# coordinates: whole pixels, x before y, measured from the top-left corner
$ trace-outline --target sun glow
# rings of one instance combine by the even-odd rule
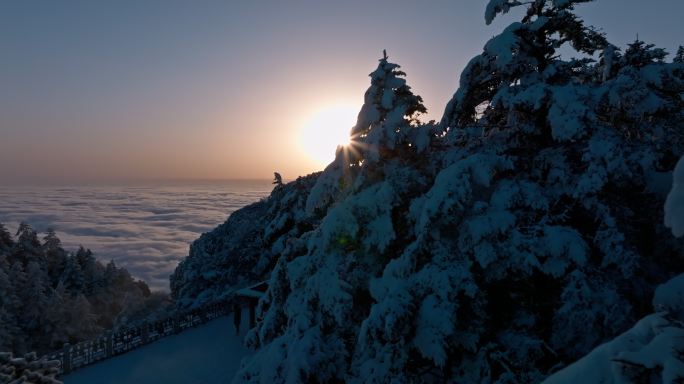
[[[350,141],[350,130],[355,123],[359,108],[351,105],[333,105],[321,109],[309,117],[303,125],[300,134],[299,143],[303,151],[314,161],[322,166],[329,164],[335,157],[335,152],[338,145],[348,145]]]

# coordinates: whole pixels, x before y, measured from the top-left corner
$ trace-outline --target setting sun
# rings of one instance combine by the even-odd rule
[[[328,165],[334,158],[336,149],[338,145],[346,145],[349,143],[351,127],[355,124],[359,108],[351,105],[334,105],[323,108],[311,115],[304,123],[301,130],[299,140],[299,144],[304,152],[314,161],[322,166]]]

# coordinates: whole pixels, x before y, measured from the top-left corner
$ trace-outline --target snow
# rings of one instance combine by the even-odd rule
[[[676,357],[676,350],[681,349],[684,338],[684,329],[668,320],[661,314],[652,314],[639,321],[633,328],[611,341],[596,348],[591,353],[545,380],[543,384],[566,384],[577,383],[616,384],[633,382],[635,372],[631,372],[624,366],[637,366],[645,370],[651,370],[651,382],[674,383],[684,379],[684,365],[680,359]],[[661,376],[654,379],[653,375]]]
[[[60,378],[66,384],[127,384],[147,383],[184,384],[225,383],[230,381],[240,366],[241,359],[250,353],[242,344],[246,330],[248,311],[242,310],[242,328],[239,335],[235,334],[232,316],[221,317],[196,328],[188,330],[180,334],[165,338],[138,349],[102,362],[86,367]]]
[[[518,1],[504,0],[490,0],[486,8],[485,15],[485,20],[487,25],[491,24],[494,19],[498,13],[506,13],[511,9],[509,8],[522,4]]]
[[[236,295],[247,297],[256,298],[260,298],[264,295],[263,292],[258,291],[246,288],[245,289],[241,289],[236,291]]]
[[[684,381],[684,364],[681,353],[684,348],[684,325],[681,321],[684,317],[684,273],[657,287],[652,304],[657,312],[642,319],[632,328],[610,341],[599,346],[582,358],[548,378],[544,383],[549,384],[592,383],[629,383],[643,380],[650,376],[650,382],[677,383]]]
[[[684,274],[681,274],[656,288],[653,300],[653,306],[656,311],[666,311],[671,314],[684,320]]]
[[[581,102],[584,99],[588,99],[590,95],[585,95],[581,94],[582,91],[587,92],[580,87],[572,85],[568,85],[563,87],[555,87],[553,94],[554,102],[548,113],[548,120],[551,126],[553,138],[560,141],[574,139],[583,134],[582,130],[583,122],[590,111],[586,104]]]
[[[675,236],[680,237],[684,234],[684,157],[682,157],[677,164],[674,171],[672,188],[667,197],[665,205],[665,225],[670,228]]]
[[[684,148],[680,133],[682,76],[646,47],[634,66],[615,50],[609,79],[602,80],[603,66],[591,58],[608,44],[603,36],[585,25],[570,11],[583,0],[528,1],[528,15],[485,44],[483,53],[470,61],[439,125],[422,123],[411,116],[426,109],[403,79],[404,74],[384,56],[373,73],[356,126],[352,130],[355,151],[337,151],[335,161],[303,187],[311,192],[285,217],[272,210],[266,238],[256,237],[257,246],[274,252],[265,260],[278,261],[259,309],[261,320],[247,338],[255,352],[238,371],[235,382],[367,382],[540,382],[552,372],[630,328],[649,306],[647,294],[678,269],[678,259],[656,268],[661,261],[681,254],[681,246],[667,235],[658,213],[665,196],[644,190],[655,186],[645,182]],[[667,340],[678,335],[677,330],[643,332],[643,324],[611,346],[599,350],[589,363],[594,372],[579,373],[591,383],[603,371],[614,375],[612,357],[624,359],[619,374],[625,383],[633,374],[627,360],[650,372],[662,368],[664,378],[678,377],[678,360],[660,353],[675,345]],[[523,2],[514,0],[491,0],[487,8],[487,22]],[[567,40],[583,58],[565,61],[555,53]],[[657,294],[656,305],[679,309],[679,295]],[[289,204],[275,192],[268,202],[275,209],[288,209]]]

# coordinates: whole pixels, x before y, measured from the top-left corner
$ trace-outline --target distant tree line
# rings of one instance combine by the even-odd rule
[[[95,259],[93,252],[81,246],[76,252],[69,252],[62,248],[61,242],[54,230],[48,229],[40,242],[37,232],[28,224],[22,222],[13,238],[4,225],[0,223],[0,351],[11,351],[18,355],[34,350],[40,354],[59,348],[65,343],[74,343],[92,338],[107,329],[147,317],[163,310],[169,299],[165,293],[152,292],[144,281],[134,279],[126,269],[117,267],[113,260],[105,265]]]

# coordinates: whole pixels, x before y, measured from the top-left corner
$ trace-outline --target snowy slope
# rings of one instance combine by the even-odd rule
[[[113,383],[122,384],[129,383],[204,384],[229,382],[240,366],[240,360],[250,352],[241,344],[246,331],[243,327],[240,335],[235,334],[232,317],[226,316],[212,321],[204,325],[161,340],[136,350],[117,357],[82,369],[60,379],[66,384],[88,384],[95,383],[104,384]],[[245,316],[247,311],[243,311],[243,326],[247,324]]]

